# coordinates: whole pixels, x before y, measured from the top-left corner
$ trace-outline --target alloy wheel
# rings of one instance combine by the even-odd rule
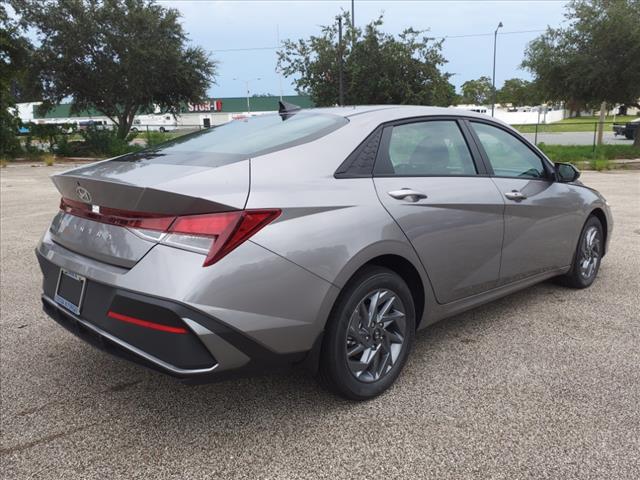
[[[601,245],[599,229],[594,226],[590,226],[587,230],[584,235],[581,247],[579,264],[580,274],[586,279],[590,278],[595,273],[600,256]]]
[[[389,289],[377,289],[364,297],[358,304],[353,312],[349,321],[345,347],[346,358],[350,371],[354,377],[360,381],[368,383],[377,381],[389,373],[399,357],[402,350],[406,335],[406,326],[405,307],[397,294]]]

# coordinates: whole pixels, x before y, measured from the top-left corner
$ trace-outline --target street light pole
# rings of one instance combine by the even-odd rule
[[[500,21],[494,33],[493,57],[493,63],[492,86],[492,104],[491,115],[493,118],[495,109],[496,97],[495,79],[496,63],[496,54],[497,38],[498,30],[504,26]]]
[[[250,81],[246,80],[246,93],[247,109],[247,113],[250,114],[250,100],[249,96],[250,96],[249,86],[249,82]]]
[[[338,54],[339,86],[339,106],[344,106],[344,100],[343,77],[343,62],[342,39],[342,18],[340,15],[338,18]]]
[[[249,79],[243,80],[245,83],[246,89],[246,96],[247,110],[247,114],[250,114],[250,91],[249,84],[250,80],[261,80],[260,76],[259,78]],[[239,78],[233,78],[234,81],[243,81]]]
[[[355,48],[356,37],[355,30],[355,0],[351,0],[351,50],[352,54]]]

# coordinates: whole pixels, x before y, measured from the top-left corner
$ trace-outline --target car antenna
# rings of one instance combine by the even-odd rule
[[[302,109],[300,106],[290,103],[282,101],[279,101],[279,108],[278,112],[281,117],[283,121],[287,119]]]

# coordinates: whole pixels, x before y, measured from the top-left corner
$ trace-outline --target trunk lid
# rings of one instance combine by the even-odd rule
[[[172,150],[170,147],[116,158],[70,170],[51,177],[63,198],[95,206],[138,213],[170,216],[187,215],[239,210],[245,207],[249,191],[249,161],[246,157]],[[110,225],[60,212],[51,225],[50,234],[55,242],[77,253],[108,263],[128,268],[134,266],[156,243],[153,238],[141,236],[126,228],[115,225]]]

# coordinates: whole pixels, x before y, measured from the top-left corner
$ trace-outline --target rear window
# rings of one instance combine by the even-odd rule
[[[300,112],[284,119],[279,114],[268,114],[232,121],[223,125],[177,139],[172,143],[160,148],[164,154],[183,151],[204,153],[227,154],[234,156],[239,155],[245,157],[255,156],[279,150],[314,140],[326,135],[347,123],[347,119],[336,115]]]

